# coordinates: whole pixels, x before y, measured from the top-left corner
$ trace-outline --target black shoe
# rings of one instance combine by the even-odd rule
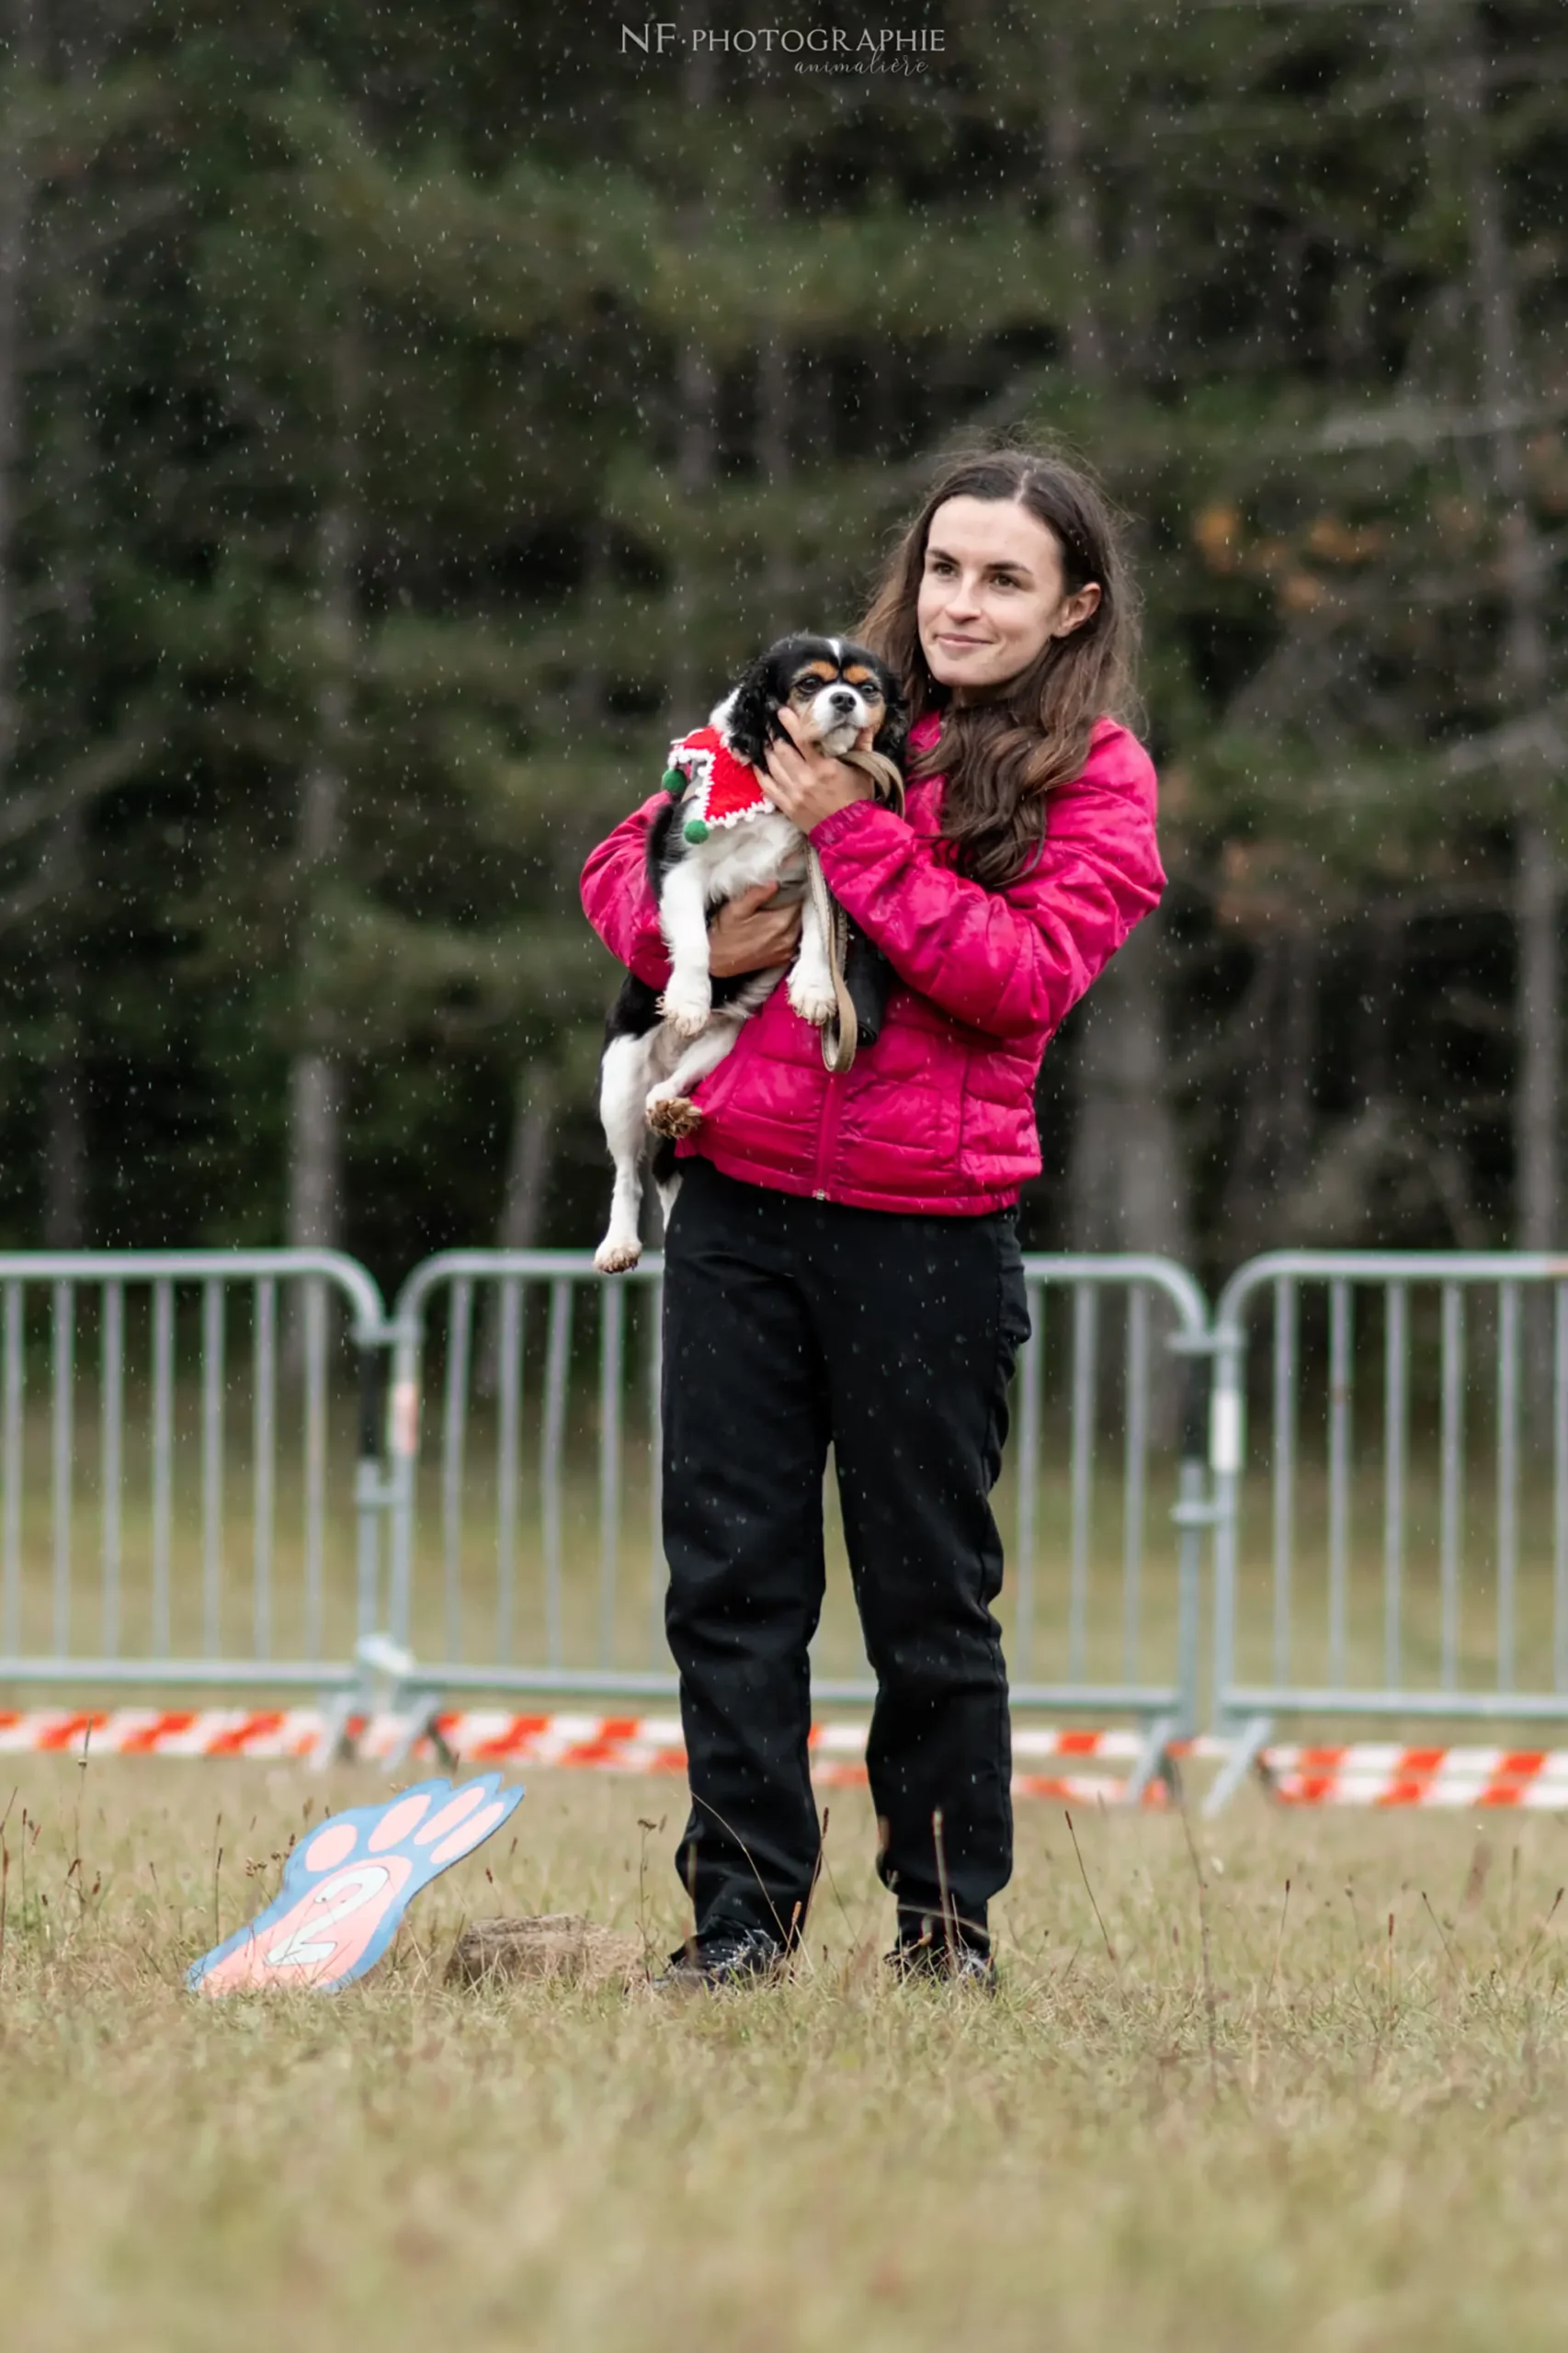
[[[720,1928],[696,1942],[677,1949],[670,1957],[666,1972],[652,1981],[654,1991],[712,1990],[727,1987],[747,1987],[780,1978],[788,1968],[788,1956],[781,1941],[768,1932],[756,1927]]]
[[[950,1944],[939,1936],[901,1939],[885,1957],[885,1965],[899,1978],[906,1982],[957,1983],[994,1992],[998,1973],[991,1953],[961,1939]]]

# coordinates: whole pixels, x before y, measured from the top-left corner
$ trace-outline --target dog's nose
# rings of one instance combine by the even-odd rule
[[[851,690],[841,688],[835,690],[829,699],[835,709],[847,711],[853,709],[857,699]]]

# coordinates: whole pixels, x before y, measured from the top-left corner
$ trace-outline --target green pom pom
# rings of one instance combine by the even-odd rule
[[[678,797],[686,790],[687,780],[684,773],[676,767],[671,767],[665,769],[661,779],[662,787],[671,797]]]
[[[704,819],[695,816],[685,823],[683,829],[684,837],[689,844],[698,845],[708,839],[710,829]]]

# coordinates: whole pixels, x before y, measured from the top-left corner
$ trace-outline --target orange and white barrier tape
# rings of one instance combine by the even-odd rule
[[[255,1711],[230,1709],[176,1711],[128,1708],[99,1711],[48,1710],[0,1712],[0,1753],[236,1757],[308,1760],[318,1756],[332,1727],[317,1710]],[[683,1775],[687,1761],[678,1717],[621,1718],[573,1713],[521,1714],[500,1710],[437,1713],[432,1724],[442,1749],[465,1766],[503,1762],[644,1774]],[[1020,1762],[1132,1763],[1142,1752],[1142,1738],[1133,1731],[1080,1731],[1022,1725],[1013,1733],[1014,1757]],[[810,1736],[813,1778],[828,1787],[864,1784],[867,1726],[831,1722],[814,1726]],[[435,1744],[427,1732],[410,1743],[411,1720],[389,1714],[350,1717],[343,1729],[355,1755],[368,1760],[432,1753]],[[1014,1793],[1091,1804],[1121,1801],[1126,1781],[1080,1771],[1056,1775],[1024,1769],[1014,1774]],[[1165,1788],[1156,1782],[1144,1802],[1163,1803]]]
[[[1568,1810],[1568,1752],[1355,1743],[1330,1746],[1275,1745],[1259,1759],[1263,1779],[1278,1802],[1298,1806]],[[311,1761],[319,1758],[335,1727],[315,1709],[260,1711],[233,1708],[185,1711],[125,1708],[100,1711],[46,1709],[0,1713],[0,1755],[24,1752]],[[625,1717],[480,1710],[439,1713],[433,1722],[442,1750],[465,1766],[503,1763],[679,1777],[687,1761],[676,1716]],[[1026,1724],[1014,1727],[1014,1795],[1089,1805],[1121,1803],[1127,1779],[1074,1768],[1131,1766],[1142,1753],[1142,1736],[1135,1730],[1085,1731]],[[814,1779],[827,1787],[864,1784],[866,1726],[832,1722],[813,1726],[810,1742]],[[436,1753],[428,1732],[410,1742],[415,1726],[406,1716],[350,1717],[342,1731],[354,1754],[369,1762]],[[1223,1757],[1228,1745],[1207,1738],[1172,1745],[1176,1756]],[[1166,1803],[1165,1786],[1156,1779],[1144,1793],[1145,1805]]]
[[[42,1710],[0,1712],[0,1755],[28,1752],[102,1755],[154,1755],[183,1756],[246,1756],[269,1759],[310,1758],[324,1735],[324,1718],[315,1710],[264,1711],[233,1709],[186,1711],[128,1708],[104,1711]]]
[[[1267,1750],[1259,1763],[1272,1795],[1281,1803],[1335,1807],[1568,1810],[1568,1751],[1515,1751],[1480,1747],[1404,1747],[1372,1742],[1332,1746],[1277,1746]]]

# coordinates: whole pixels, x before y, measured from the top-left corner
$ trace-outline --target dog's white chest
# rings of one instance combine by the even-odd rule
[[[790,820],[774,811],[711,835],[702,843],[687,847],[682,859],[700,875],[706,898],[729,898],[761,881],[777,879],[790,871],[804,871],[805,838]]]

